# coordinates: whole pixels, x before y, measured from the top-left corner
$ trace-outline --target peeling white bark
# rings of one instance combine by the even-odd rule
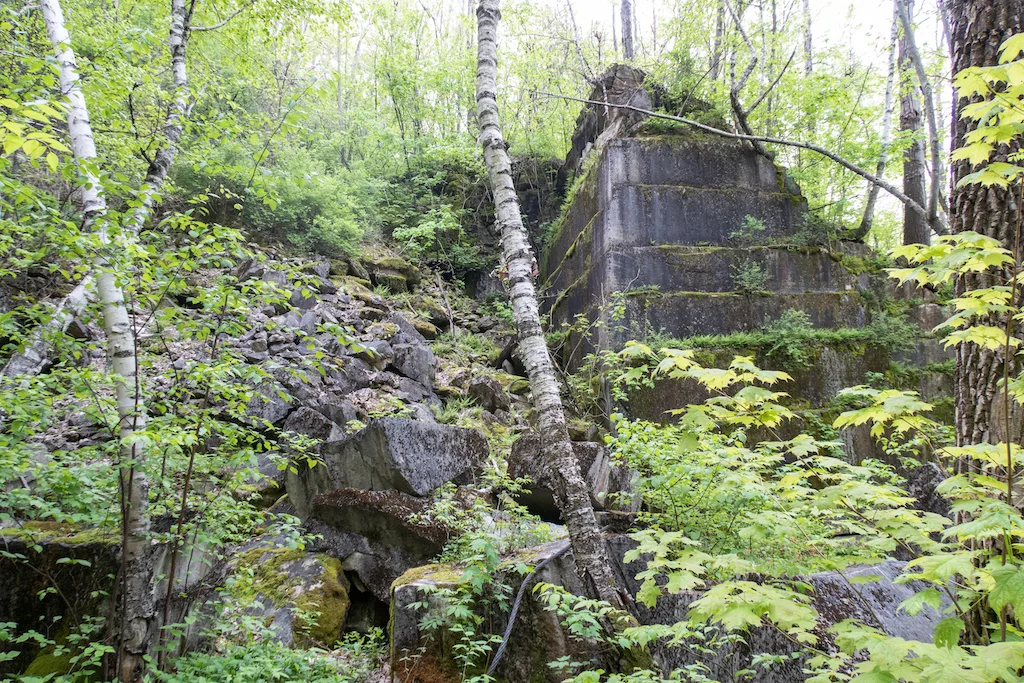
[[[163,128],[165,142],[153,157],[139,191],[140,203],[127,218],[125,230],[136,235],[142,229],[152,212],[153,205],[177,154],[184,121],[190,112],[186,60],[186,49],[190,30],[187,11],[184,0],[172,0],[169,42],[174,90]],[[50,320],[33,333],[31,340],[22,351],[14,353],[0,372],[2,377],[33,376],[41,372],[49,361],[50,338],[57,333],[66,331],[72,320],[84,310],[89,301],[93,278],[90,274],[68,295],[58,303]],[[86,117],[85,123],[91,141],[91,128]],[[95,154],[94,143],[91,152]]]
[[[96,168],[97,155],[86,103],[80,84],[75,57],[58,0],[38,0],[59,65],[61,90],[68,100],[68,123],[72,151],[84,177],[81,189],[81,209],[85,229],[93,229],[100,239],[101,249],[94,257],[96,288],[107,338],[107,352],[110,370],[115,387],[120,447],[120,473],[122,492],[123,532],[123,589],[120,596],[120,646],[118,656],[118,675],[123,683],[137,680],[141,674],[144,656],[148,651],[154,607],[152,558],[148,550],[148,482],[142,468],[145,452],[143,443],[137,439],[137,433],[145,428],[146,418],[139,390],[138,366],[132,322],[126,306],[123,292],[118,284],[106,251],[113,248],[105,223],[106,201]]]
[[[513,184],[511,166],[500,124],[496,97],[497,57],[496,34],[500,13],[498,0],[482,0],[478,8],[478,63],[476,80],[480,141],[494,199],[504,258],[507,265],[510,296],[519,342],[520,354],[528,373],[539,430],[545,455],[555,475],[557,502],[569,532],[577,568],[585,585],[591,585],[599,597],[620,608],[624,606],[610,569],[604,542],[569,437],[554,367],[544,337],[532,273],[534,260],[522,220],[519,201]]]

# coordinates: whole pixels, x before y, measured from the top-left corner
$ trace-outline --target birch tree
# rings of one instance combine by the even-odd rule
[[[167,114],[162,127],[164,142],[153,156],[138,192],[137,203],[125,222],[126,231],[136,235],[142,228],[152,212],[153,206],[177,154],[184,122],[190,111],[186,56],[189,32],[209,30],[216,27],[189,27],[190,14],[183,0],[172,0],[169,36],[170,59],[173,87]],[[75,288],[57,304],[49,321],[34,332],[30,342],[20,351],[13,354],[0,372],[0,376],[10,377],[35,375],[42,371],[48,362],[50,339],[53,335],[66,331],[72,320],[82,312],[88,304],[94,283],[92,273],[83,278]]]
[[[120,490],[122,513],[122,559],[120,595],[119,645],[117,652],[117,674],[122,682],[136,681],[142,672],[143,658],[148,652],[155,605],[153,585],[153,556],[149,551],[148,482],[144,471],[145,443],[138,435],[146,428],[146,413],[141,400],[134,328],[110,256],[115,246],[106,218],[107,203],[97,168],[97,154],[87,106],[81,86],[75,57],[59,0],[40,0],[39,4],[56,57],[61,90],[68,102],[67,119],[72,151],[81,173],[80,200],[83,229],[94,231],[99,247],[93,257],[97,296],[101,305],[109,368],[115,391],[118,421]]]
[[[557,502],[569,532],[577,569],[584,584],[592,586],[598,597],[619,608],[625,605],[617,590],[604,543],[569,437],[557,379],[540,321],[538,300],[533,279],[534,258],[529,244],[512,178],[511,164],[500,122],[497,103],[497,53],[496,36],[500,12],[498,0],[482,0],[478,8],[478,58],[476,80],[480,140],[496,210],[496,219],[500,231],[503,259],[507,267],[510,296],[518,338],[520,355],[527,370],[544,454],[555,476]]]

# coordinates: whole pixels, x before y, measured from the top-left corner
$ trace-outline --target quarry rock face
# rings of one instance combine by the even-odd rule
[[[560,521],[560,514],[553,493],[555,486],[551,479],[550,464],[544,459],[539,435],[527,432],[514,443],[508,461],[508,473],[511,478],[530,478],[529,491],[518,496],[518,502],[526,507],[532,513],[547,521]],[[634,506],[628,499],[630,476],[628,471],[612,462],[608,449],[602,444],[590,442],[573,442],[573,448],[582,474],[590,492],[591,503],[595,510],[633,511]],[[619,494],[627,495],[627,500],[619,500]]]
[[[346,571],[356,574],[363,587],[380,601],[388,602],[391,583],[409,569],[425,564],[441,553],[446,542],[458,534],[444,524],[429,519],[429,502],[395,491],[362,491],[354,489],[339,489],[317,496],[305,526],[310,531],[323,537],[313,547],[341,560]]]
[[[440,486],[467,472],[490,452],[487,441],[480,431],[421,421],[396,418],[373,419],[365,428],[338,441],[324,444],[321,449],[322,464],[301,468],[298,473],[288,472],[287,488],[291,502],[302,519],[308,517],[317,495],[341,488],[381,491],[393,490],[416,496],[426,496]]]

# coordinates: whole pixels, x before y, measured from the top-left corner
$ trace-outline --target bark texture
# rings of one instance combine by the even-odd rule
[[[93,229],[100,238],[101,248],[94,258],[97,296],[102,306],[102,317],[107,339],[108,362],[115,387],[120,445],[120,470],[123,523],[123,583],[120,595],[120,644],[118,650],[118,678],[124,682],[139,680],[143,667],[143,656],[148,653],[155,605],[153,586],[153,558],[148,549],[148,482],[141,467],[144,455],[143,444],[136,439],[136,434],[145,428],[146,418],[140,399],[134,331],[123,293],[112,270],[108,252],[114,248],[105,223],[106,201],[97,172],[97,155],[86,103],[80,84],[77,66],[59,0],[40,0],[39,4],[59,66],[61,89],[68,101],[68,124],[72,152],[83,176],[80,198],[84,229]]]
[[[596,521],[587,490],[571,445],[563,410],[557,378],[541,326],[538,303],[532,275],[534,259],[522,220],[519,201],[512,180],[511,165],[500,123],[496,98],[497,56],[496,34],[500,13],[498,0],[482,0],[478,8],[478,62],[476,80],[480,141],[495,203],[504,259],[508,270],[508,280],[521,357],[528,372],[538,426],[546,458],[555,474],[557,502],[569,532],[577,568],[584,583],[593,587],[597,596],[619,608],[623,607],[607,557],[604,541]]]
[[[621,5],[621,23],[623,54],[626,60],[634,60],[633,27],[633,23],[632,4],[631,0],[622,0]]]
[[[875,175],[879,178],[883,177],[887,165],[891,140],[891,125],[894,103],[894,87],[896,80],[896,47],[898,39],[898,19],[895,15],[899,10],[894,8],[894,18],[892,23],[888,69],[884,102],[882,146],[876,168]],[[874,213],[880,188],[875,184],[871,184],[866,201],[865,207],[861,222],[853,236],[854,240],[863,240],[869,233],[873,223]]]
[[[998,426],[1001,422],[992,412],[1000,406],[997,397],[997,383],[1002,375],[1002,354],[967,344],[958,347],[955,381],[956,416],[956,437],[960,445],[1001,441],[1007,437]],[[949,5],[954,73],[972,66],[985,66],[997,63],[999,46],[1006,38],[1024,29],[1024,0],[955,0]],[[1021,215],[1017,195],[1020,186],[1005,189],[972,184],[957,188],[957,183],[972,170],[967,161],[953,161],[950,211],[952,232],[974,231],[1000,240],[1006,248],[1013,250]],[[975,123],[961,119],[960,113],[968,101],[962,99],[956,103],[951,139],[954,150],[961,145],[966,134],[976,128]],[[992,285],[990,277],[973,276],[964,280],[957,287],[962,291]],[[1003,147],[992,159],[1002,161],[1018,148]],[[1014,441],[1020,435],[1010,434]]]
[[[910,138],[910,144],[904,153],[903,188],[904,193],[922,206],[927,206],[926,171],[926,158],[924,141],[922,135],[923,128],[922,114],[913,79],[908,79],[907,75],[913,67],[909,39],[912,34],[904,28],[899,39],[899,64],[901,77],[900,130]],[[927,216],[905,209],[904,214],[904,244],[930,244],[930,233]],[[913,1],[896,0],[897,11],[900,17],[908,11],[913,12]],[[927,215],[932,215],[930,206]]]
[[[189,16],[184,0],[172,0],[169,39],[172,78],[174,87],[163,129],[165,140],[151,160],[139,192],[140,202],[126,220],[126,230],[138,234],[153,211],[153,205],[177,154],[184,121],[189,114],[186,52],[189,30]],[[93,279],[90,273],[71,292],[58,303],[50,320],[33,333],[31,340],[22,351],[14,353],[0,372],[1,377],[29,376],[39,374],[49,362],[50,338],[65,331],[76,316],[80,315],[89,302]]]
[[[897,0],[897,10],[903,31],[903,41],[901,45],[901,52],[913,67],[922,99],[928,132],[928,143],[931,159],[931,183],[928,200],[929,223],[934,223],[939,210],[940,184],[944,176],[943,164],[939,148],[939,141],[936,112],[930,79],[925,70],[923,61],[917,46],[911,18],[913,11],[913,0]]]

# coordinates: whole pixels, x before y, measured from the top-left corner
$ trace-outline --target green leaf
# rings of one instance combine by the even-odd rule
[[[965,629],[965,624],[961,619],[954,617],[950,617],[939,622],[936,626],[933,636],[933,641],[936,647],[947,648],[957,647],[959,644],[960,635]]]

